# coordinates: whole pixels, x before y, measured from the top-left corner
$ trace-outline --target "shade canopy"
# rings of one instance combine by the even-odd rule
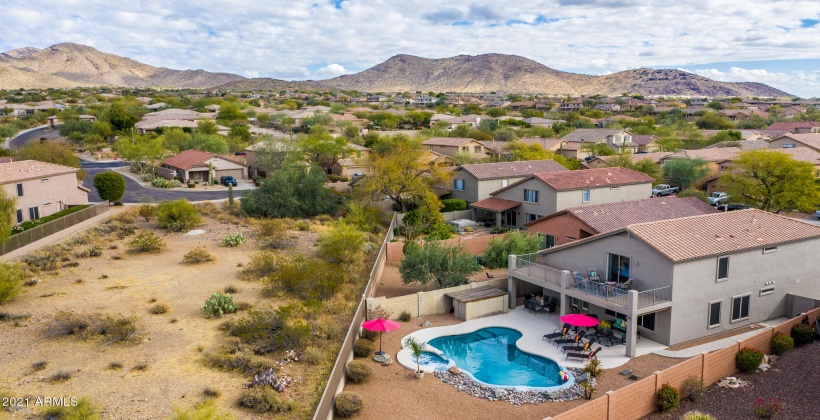
[[[362,327],[370,331],[385,332],[396,330],[400,328],[401,324],[393,321],[381,318],[377,319],[363,322]]]
[[[581,327],[591,327],[595,326],[599,324],[599,319],[595,318],[582,314],[569,314],[560,317],[561,322],[574,326]]]

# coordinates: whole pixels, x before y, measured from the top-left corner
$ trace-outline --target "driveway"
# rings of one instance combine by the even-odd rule
[[[145,187],[130,177],[126,176],[126,191],[122,199],[123,203],[147,203],[167,201],[185,198],[189,201],[202,201],[228,199],[228,191],[195,191],[171,190]],[[128,166],[128,164],[120,161],[116,162],[93,162],[81,160],[81,164],[86,173],[83,185],[91,190],[88,195],[89,202],[98,202],[102,201],[93,185],[93,179],[94,175],[120,167]],[[237,199],[242,196],[242,191],[235,191],[235,196]]]

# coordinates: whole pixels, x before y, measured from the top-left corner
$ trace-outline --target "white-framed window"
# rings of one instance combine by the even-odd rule
[[[733,297],[732,301],[731,322],[736,322],[744,320],[749,318],[750,295],[748,294],[746,295]]]
[[[481,146],[474,146],[474,153],[481,153]]]
[[[527,202],[534,203],[538,203],[539,197],[539,191],[535,190],[524,189],[524,201]]]
[[[638,326],[648,330],[654,331],[655,323],[655,312],[650,314],[646,314],[638,317],[637,324]]]
[[[764,247],[763,250],[763,254],[766,254],[773,253],[777,252],[778,247],[776,246],[771,246],[769,247]]]
[[[720,326],[721,322],[722,300],[717,301],[709,302],[708,318],[708,328],[714,328]]]
[[[23,221],[23,210],[21,209],[17,209],[16,212],[16,219],[18,224],[22,223]]]
[[[454,190],[463,191],[465,188],[465,181],[462,179],[454,179],[453,182],[453,188]]]
[[[39,208],[35,206],[36,207],[30,207],[29,210],[29,220],[34,220],[39,219]]]
[[[582,203],[588,203],[590,200],[590,190],[588,189],[584,189],[586,190],[582,190]]]
[[[728,280],[729,274],[729,256],[719,257],[717,265],[717,281],[723,281]]]
[[[23,185],[22,183],[18,183],[17,185],[16,183],[17,196],[19,197],[23,197],[24,193],[23,192]]]

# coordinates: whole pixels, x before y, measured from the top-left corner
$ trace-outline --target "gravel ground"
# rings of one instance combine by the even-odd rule
[[[777,419],[820,419],[820,404],[817,400],[817,392],[820,386],[820,340],[797,348],[782,356],[768,371],[748,374],[737,373],[736,377],[750,384],[737,389],[725,389],[713,385],[707,389],[702,399],[697,402],[683,402],[674,410],[667,413],[653,413],[645,419],[679,419],[687,412],[695,410],[707,413],[718,419],[752,419],[757,418],[754,408],[754,403],[757,398],[770,398],[780,400],[783,404],[783,411],[777,415]]]
[[[392,261],[386,263],[381,279],[376,292],[376,296],[394,297],[417,293],[417,292],[434,290],[433,284],[423,285],[416,283],[406,285],[402,283],[401,276],[399,272],[400,261]],[[486,274],[488,272],[496,278],[507,278],[507,268],[501,268],[492,270],[486,269],[475,274],[470,277],[471,282],[477,282],[489,280]]]

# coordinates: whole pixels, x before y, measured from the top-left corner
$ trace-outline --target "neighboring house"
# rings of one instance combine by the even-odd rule
[[[616,167],[574,171],[563,171],[535,174],[490,194],[490,197],[471,204],[471,208],[475,209],[476,220],[494,219],[498,226],[504,225],[518,227],[526,223],[571,207],[647,198],[651,196],[651,190],[654,179],[643,173],[628,169]]]
[[[37,219],[51,215],[72,205],[79,205],[88,204],[88,189],[78,184],[76,174],[81,169],[33,160],[0,163],[0,181],[8,197],[16,199],[14,219],[18,224],[25,221]]]
[[[724,148],[685,150],[680,151],[667,156],[661,159],[661,166],[663,166],[672,159],[702,159],[708,163],[709,173],[705,176],[704,181],[717,177],[721,171],[721,163],[733,159],[741,153],[742,149],[738,147],[726,147]]]
[[[638,145],[638,152],[656,152],[660,150],[660,146],[658,145],[659,137],[655,135],[632,135],[632,142]]]
[[[745,151],[748,150],[756,150],[769,148],[769,142],[765,140],[741,140],[739,141],[727,141],[719,142],[709,146],[705,147],[705,149],[710,149],[732,147],[738,147]]]
[[[794,160],[811,163],[815,170],[815,176],[820,178],[820,152],[819,152],[807,147],[797,147],[795,148],[791,148],[771,149],[773,150],[790,155]],[[732,171],[732,160],[727,160],[719,163],[719,167],[718,176],[708,180],[705,183],[706,192],[709,193],[719,190],[718,185],[719,175],[727,171]]]
[[[565,112],[577,111],[581,110],[583,106],[583,102],[580,100],[573,100],[564,102],[559,105],[559,110]]]
[[[678,198],[674,196],[667,197],[657,197],[635,200],[569,208],[525,224],[524,225],[529,233],[539,233],[545,236],[545,243],[547,248],[561,245],[598,234],[625,228],[631,224],[679,218],[713,213],[717,211],[714,207],[702,201],[696,197]]]
[[[434,151],[428,150],[426,154],[419,158],[427,165],[433,167],[437,167],[442,168],[451,167],[455,165],[454,161],[448,156]]]
[[[257,175],[262,176],[266,176],[266,170],[258,165],[258,158],[257,151],[266,145],[266,141],[261,141],[246,147],[243,151],[245,154],[245,163],[249,169],[249,173],[248,176],[252,178]],[[294,149],[293,145],[285,141],[279,140],[274,140],[273,147],[280,152],[290,151]]]
[[[595,110],[599,110],[605,112],[617,112],[621,110],[621,106],[619,104],[615,103],[611,103],[609,104],[600,104],[593,106],[594,111]]]
[[[626,154],[634,164],[642,160],[648,160],[660,166],[662,159],[673,154],[673,152],[655,152],[651,153]],[[610,156],[602,156],[596,157],[585,162],[581,162],[581,168],[584,169],[608,167],[609,160],[614,158],[615,154]]]
[[[787,134],[777,138],[769,142],[769,147],[773,149],[787,148],[806,147],[810,148],[816,151],[820,151],[820,133],[805,133],[801,134]]]
[[[635,356],[637,336],[668,346],[721,333],[786,315],[786,294],[808,296],[817,294],[820,283],[815,255],[820,243],[820,227],[782,216],[754,209],[750,209],[636,224],[542,251],[534,255],[510,258],[508,287],[511,307],[515,305],[517,298],[529,292],[545,293],[559,300],[561,315],[576,307],[582,313],[596,314],[601,320],[626,319],[626,355]],[[595,270],[604,283],[574,282],[570,272],[584,272]],[[628,281],[629,292],[617,288]]]
[[[490,156],[494,153],[481,143],[471,138],[445,137],[433,137],[422,142],[422,145],[427,146],[429,150],[452,157],[457,154],[467,154],[472,155],[478,158],[485,158]]]
[[[533,126],[538,126],[550,128],[555,124],[560,123],[564,123],[564,120],[558,120],[548,119],[537,117],[531,117],[526,119],[525,117],[524,122]]]
[[[516,111],[520,111],[521,109],[530,108],[534,108],[535,106],[535,102],[533,101],[515,101],[509,103],[508,106],[511,110]]]
[[[559,152],[566,143],[564,140],[560,139],[534,138],[522,138],[515,140],[523,144],[531,145],[532,144],[537,144],[543,148],[548,151],[555,152]]]
[[[232,176],[237,179],[247,179],[247,166],[237,161],[208,152],[196,150],[187,150],[166,159],[160,166],[171,170],[175,175],[168,178],[178,177],[183,182],[187,182],[191,180],[208,181],[209,177],[209,168],[214,168],[213,180],[218,181],[221,176]]]
[[[553,160],[534,160],[526,161],[474,164],[467,164],[454,168],[451,179],[452,192],[450,197],[464,200],[469,204],[488,198],[491,193],[521,180],[526,177],[539,173],[569,171],[567,169]]]
[[[338,175],[350,177],[370,174],[370,148],[350,143],[349,146],[354,150],[353,154],[339,160],[331,166],[331,173]]]
[[[577,145],[570,155],[563,153],[566,157],[578,159],[582,159],[590,155],[585,149],[584,145],[599,144],[604,144],[616,151],[620,153],[634,153],[638,151],[638,145],[632,141],[632,134],[626,130],[616,129],[577,129],[561,138],[561,139],[567,142],[563,150],[569,151],[569,145]]]
[[[776,122],[767,127],[767,130],[784,130],[789,131],[795,134],[820,133],[820,122],[810,121],[804,121],[800,122]]]

